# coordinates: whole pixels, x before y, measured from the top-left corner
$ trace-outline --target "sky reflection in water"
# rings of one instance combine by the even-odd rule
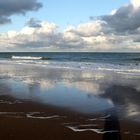
[[[11,65],[7,66],[1,66],[0,72],[3,76],[0,81],[0,88],[3,84],[9,91],[9,93],[18,98],[23,99],[27,99],[37,101],[48,104],[53,105],[64,107],[84,113],[104,112],[114,107],[116,107],[121,116],[129,118],[132,118],[136,120],[140,117],[140,84],[139,86],[140,81],[140,77],[136,75],[129,75],[111,72],[99,71],[86,71],[62,69],[56,69],[36,68],[29,66],[20,67]]]

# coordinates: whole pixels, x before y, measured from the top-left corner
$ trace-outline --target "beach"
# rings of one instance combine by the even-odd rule
[[[0,99],[4,101],[0,106],[0,131],[1,129],[0,137],[3,139],[15,139],[13,140],[22,139],[33,139],[37,140],[42,139],[48,139],[52,140],[57,139],[64,139],[72,140],[81,139],[83,140],[88,138],[89,140],[92,139],[104,140],[107,139],[118,139],[118,138],[126,140],[132,139],[139,140],[140,136],[139,133],[139,129],[140,123],[135,122],[128,120],[121,120],[109,112],[111,116],[104,114],[84,114],[73,111],[68,110],[65,108],[59,108],[55,106],[43,105],[35,102],[19,100],[8,96],[0,96]]]
[[[68,67],[63,63],[63,68],[58,61],[58,66],[50,64],[51,62],[46,61],[44,66],[39,64],[43,61],[37,61],[37,65],[34,61],[16,60],[7,60],[9,61],[2,60],[0,67],[0,138],[6,140],[12,139],[13,140],[23,139],[46,140],[46,139],[53,140],[59,139],[66,140],[83,140],[87,139],[89,140],[93,139],[100,140],[139,140],[140,138],[140,95],[140,77],[138,69],[128,69],[112,70],[100,68],[101,69],[93,69],[86,64],[88,68],[84,69],[78,66],[73,68],[74,62],[69,62],[72,67]],[[124,68],[126,66],[120,66]],[[85,65],[85,63],[81,63]]]

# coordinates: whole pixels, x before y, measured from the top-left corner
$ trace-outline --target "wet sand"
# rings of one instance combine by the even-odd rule
[[[140,78],[136,75],[129,75],[111,72],[99,71],[86,71],[66,69],[57,69],[55,68],[49,69],[32,66],[16,65],[0,65],[0,72],[2,76],[0,78],[0,139],[5,140],[140,140],[140,102]]]
[[[60,108],[53,106],[40,104],[35,102],[23,100],[16,99],[12,97],[5,95],[1,95],[0,98],[1,103],[0,104],[0,138],[4,140],[31,140],[87,140],[85,139],[91,140],[95,139],[96,140],[120,140],[118,139],[127,140],[140,140],[140,124],[125,120],[116,120],[119,118],[113,116],[114,114],[106,117],[106,114],[84,114],[77,112],[71,111],[65,108]]]
[[[26,140],[24,139],[44,140],[48,139],[51,140],[62,139],[66,140],[73,139],[73,140],[78,139],[91,139],[96,138],[101,139],[101,135],[96,134],[91,132],[80,132],[76,133],[64,126],[68,123],[74,123],[72,122],[78,123],[82,122],[81,123],[85,121],[85,116],[81,116],[79,113],[68,111],[65,109],[59,109],[55,107],[51,106],[43,105],[29,101],[22,101],[19,103],[9,104],[5,103],[1,103],[0,106],[0,134],[0,138],[4,140],[10,140],[8,139],[17,140],[21,139]],[[3,100],[11,102],[17,101],[17,99],[14,100],[14,98],[6,96],[0,96],[0,99]],[[32,115],[35,113],[37,115]],[[42,114],[40,113],[43,112]]]

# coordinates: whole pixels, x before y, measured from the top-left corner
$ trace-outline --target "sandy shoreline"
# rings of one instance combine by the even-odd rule
[[[111,116],[101,116],[103,117],[96,115],[87,115],[72,111],[67,110],[63,108],[58,108],[53,106],[45,105],[29,101],[25,101],[13,98],[9,96],[3,96],[5,95],[1,96],[0,95],[0,100],[4,102],[2,103],[1,101],[0,106],[0,138],[4,140],[8,140],[10,139],[15,140],[24,139],[45,140],[47,139],[52,140],[60,139],[65,140],[82,140],[86,139],[91,140],[95,139],[98,140],[104,140],[109,137],[111,139],[112,135],[117,135],[116,136],[120,135],[121,139],[126,140],[133,139],[138,140],[140,137],[139,130],[140,124],[138,123],[131,122],[126,120],[120,120],[119,122],[120,128],[120,132],[104,133],[103,134],[103,130],[99,132],[98,130],[105,127],[105,123],[109,123],[108,125],[116,127],[116,120],[113,120],[107,119]],[[109,134],[107,137],[104,135]]]
[[[59,139],[83,139],[97,137],[101,137],[100,135],[92,133],[93,132],[76,133],[64,126],[67,125],[65,124],[76,122],[82,122],[85,120],[85,116],[83,114],[83,119],[82,117],[79,113],[67,111],[66,109],[60,109],[55,107],[43,105],[36,103],[28,101],[21,101],[20,103],[10,104],[4,103],[0,104],[0,129],[1,133],[0,134],[0,138],[7,140],[10,139],[21,139],[25,140],[29,139],[42,140],[48,139],[52,140]],[[0,99],[12,102],[14,102],[14,99],[7,96],[0,96]],[[15,99],[16,102],[18,100],[16,99]]]

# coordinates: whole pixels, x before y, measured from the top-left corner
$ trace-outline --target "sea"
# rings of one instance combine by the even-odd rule
[[[52,68],[65,68],[72,69],[91,70],[97,70],[114,71],[118,72],[129,73],[134,74],[132,73],[139,74],[140,72],[140,53],[107,53],[85,52],[5,52],[1,52],[0,55],[0,63],[4,63],[8,64],[9,63],[16,64],[33,65],[43,67]]]

